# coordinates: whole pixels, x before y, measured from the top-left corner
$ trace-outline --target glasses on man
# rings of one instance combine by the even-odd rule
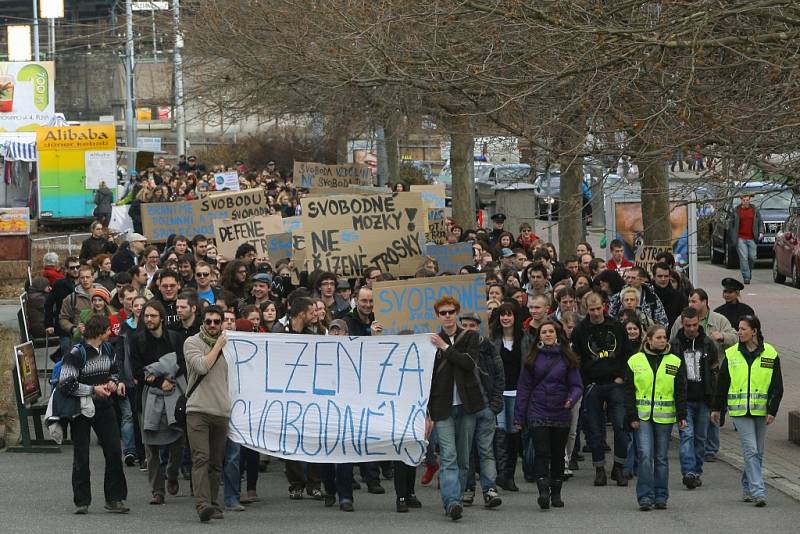
[[[455,309],[441,309],[443,310],[439,310],[438,314],[443,317],[445,316],[449,316],[457,314]]]
[[[216,325],[220,325],[222,323],[222,319],[204,319],[204,324],[208,326]]]
[[[68,265],[68,270],[79,270],[80,266],[81,265],[70,265],[69,267]]]
[[[206,277],[210,276],[211,273],[209,272],[197,272],[196,275],[198,277]]]

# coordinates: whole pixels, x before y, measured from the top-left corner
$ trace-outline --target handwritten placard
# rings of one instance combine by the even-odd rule
[[[370,169],[367,165],[351,164],[329,165],[310,162],[294,162],[294,181],[302,188],[312,189],[316,188],[339,189],[346,189],[351,185],[358,185],[371,186],[373,181]]]
[[[461,309],[459,315],[476,314],[482,319],[482,333],[487,333],[487,318],[485,273],[455,276],[446,276],[398,281],[380,282],[373,284],[374,310],[376,320],[382,324],[384,333],[392,334],[409,329],[417,333],[428,332],[439,332],[440,324],[432,306],[443,296],[451,296],[459,301]]]
[[[426,255],[432,258],[437,262],[440,273],[446,273],[457,274],[461,268],[467,265],[473,265],[473,254],[472,241],[441,245],[426,245]]]
[[[422,195],[423,201],[429,204],[430,208],[445,208],[445,184],[427,185],[416,185],[412,184],[410,188],[411,192],[420,192]]]
[[[352,463],[383,460],[401,461],[409,465],[418,465],[424,457],[427,443],[424,436],[426,411],[436,351],[427,335],[364,337],[289,335],[230,332],[223,351],[228,367],[228,388],[231,399],[229,437],[235,442],[262,453],[287,459],[318,463]]]
[[[149,241],[165,241],[171,234],[191,236],[199,234],[210,236],[214,234],[213,220],[244,219],[269,215],[269,207],[266,195],[262,189],[250,189],[243,191],[209,196],[193,201],[158,203],[146,203],[141,205],[143,231]]]
[[[426,233],[425,242],[441,245],[447,242],[447,231],[446,208],[428,208],[428,230]]]
[[[427,225],[427,209],[418,192],[380,195],[339,195],[323,197],[307,197],[302,200],[303,205],[302,225],[309,268],[330,271],[346,277],[360,277],[365,267],[375,265],[383,271],[398,275],[413,275],[421,264],[424,257],[423,243]]]
[[[238,172],[234,171],[228,171],[226,172],[219,172],[214,174],[215,186],[217,191],[240,191],[240,185]]]
[[[662,252],[673,252],[672,246],[641,246],[637,252],[635,260],[635,265],[644,268],[648,273],[652,273],[652,269],[656,262],[656,256]]]
[[[268,257],[269,247],[267,237],[276,234],[283,233],[283,223],[280,214],[263,217],[255,217],[237,220],[223,220],[217,219],[213,221],[215,242],[219,253],[229,260],[234,258],[236,250],[240,245],[249,243],[254,246],[259,257]]]

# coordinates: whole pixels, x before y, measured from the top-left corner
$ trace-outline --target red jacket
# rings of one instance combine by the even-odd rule
[[[51,287],[55,284],[55,281],[61,279],[65,278],[65,274],[56,267],[50,266],[46,266],[43,270],[42,276],[48,279]]]

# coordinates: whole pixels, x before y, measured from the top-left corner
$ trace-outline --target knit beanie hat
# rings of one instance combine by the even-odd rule
[[[98,296],[102,298],[106,303],[106,304],[110,304],[111,300],[111,296],[109,292],[105,287],[100,286],[98,287],[93,287],[90,292],[91,298]]]

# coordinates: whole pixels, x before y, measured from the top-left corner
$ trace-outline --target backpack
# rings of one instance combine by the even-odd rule
[[[64,356],[54,365],[50,379],[50,383],[53,388],[57,387],[63,362],[66,356]],[[82,367],[85,366],[87,359],[86,351],[83,343],[78,343],[73,346],[78,348],[82,356],[83,360]],[[104,350],[109,351],[113,354],[113,348],[109,342],[103,342],[100,349],[101,354]]]

